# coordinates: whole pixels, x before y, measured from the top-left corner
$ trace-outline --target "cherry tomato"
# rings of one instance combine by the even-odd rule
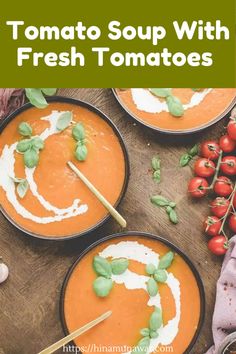
[[[229,205],[229,200],[223,197],[218,197],[212,201],[211,204],[211,209],[213,214],[218,217],[221,218],[225,215],[228,209]]]
[[[233,198],[233,206],[236,210],[236,193]]]
[[[222,160],[220,169],[221,167],[222,172],[228,175],[236,175],[236,157],[234,156],[225,156]]]
[[[220,148],[226,153],[230,153],[236,149],[236,141],[232,140],[229,135],[225,135],[221,137],[219,141]]]
[[[233,186],[232,181],[228,178],[224,176],[219,176],[217,180],[214,185],[214,192],[219,196],[225,197],[230,195],[231,194],[233,190]]]
[[[208,159],[213,160],[214,160],[218,158],[220,153],[220,148],[219,144],[215,141],[211,140],[213,141],[207,141],[203,142],[200,146],[200,152],[201,156],[202,156]]]
[[[200,198],[207,194],[207,188],[209,185],[206,179],[201,177],[195,177],[191,179],[188,186],[188,191],[191,195],[192,197],[196,198]]]
[[[197,160],[196,161],[194,166],[194,170],[196,174],[197,175],[201,177],[211,177],[215,172],[215,166],[214,162],[205,158],[201,158]]]
[[[236,121],[235,119],[231,119],[228,124],[227,129],[228,135],[229,135],[231,139],[236,140]]]
[[[236,214],[232,214],[229,219],[229,225],[230,229],[234,232],[236,232]]]
[[[211,239],[208,243],[208,249],[214,254],[220,256],[220,255],[224,255],[227,251],[228,247],[228,243],[225,237],[226,236],[221,235],[217,235],[212,238]]]
[[[208,216],[204,222],[203,227],[204,225],[204,231],[210,236],[216,236],[214,235],[220,234],[219,233],[221,226],[222,223],[218,217],[214,216]]]

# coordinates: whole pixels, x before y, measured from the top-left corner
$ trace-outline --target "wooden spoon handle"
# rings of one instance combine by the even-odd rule
[[[72,162],[68,161],[68,165],[76,174],[85,184],[90,190],[99,200],[110,213],[113,217],[121,226],[125,228],[127,226],[127,222],[110,203],[96,188],[85,176]]]
[[[109,317],[112,313],[112,311],[108,311],[94,320],[88,323],[82,327],[76,330],[67,336],[58,341],[42,351],[37,354],[49,354],[53,353],[57,350],[64,346],[73,340],[77,337],[84,333],[95,326]]]

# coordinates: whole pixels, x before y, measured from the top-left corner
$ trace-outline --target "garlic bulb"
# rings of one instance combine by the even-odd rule
[[[9,274],[9,269],[7,265],[3,263],[2,258],[1,256],[0,258],[0,283],[2,283],[8,278]]]

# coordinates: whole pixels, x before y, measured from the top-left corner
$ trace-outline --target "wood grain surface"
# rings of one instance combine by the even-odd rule
[[[202,231],[202,225],[203,219],[209,212],[207,199],[193,202],[186,192],[187,184],[192,175],[191,167],[179,168],[179,156],[195,143],[209,137],[213,138],[219,136],[223,130],[224,120],[198,135],[193,135],[183,138],[157,134],[134,122],[123,110],[116,101],[110,89],[61,89],[58,94],[84,100],[95,105],[111,118],[120,130],[125,140],[129,154],[131,166],[131,173],[128,189],[119,209],[128,222],[127,230],[136,230],[154,233],[160,235],[173,242],[189,256],[199,271],[203,280],[206,294],[206,318],[201,334],[191,353],[196,354],[203,354],[212,342],[211,321],[215,297],[215,290],[216,282],[220,272],[221,260],[209,253],[207,249],[206,238]],[[82,251],[94,241],[109,234],[122,231],[116,222],[111,219],[101,228],[92,234],[70,241],[63,242],[43,241],[30,238],[14,228],[4,217],[0,214],[0,253],[10,268],[10,277],[4,284],[0,285],[0,354],[35,354],[63,336],[59,315],[59,300],[62,283],[68,269]],[[177,210],[180,220],[178,225],[172,225],[168,220],[165,212],[155,207],[150,203],[149,198],[153,193],[160,193],[177,202]],[[156,185],[152,180],[150,170],[150,159],[158,153],[162,162],[162,182]]]

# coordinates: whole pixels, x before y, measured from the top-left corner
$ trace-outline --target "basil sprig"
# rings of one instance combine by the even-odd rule
[[[156,156],[152,158],[151,164],[153,171],[153,180],[158,183],[161,181],[161,161],[158,156]]]
[[[168,215],[169,219],[173,224],[177,224],[178,222],[178,217],[176,211],[175,212],[176,203],[172,201],[170,201],[166,198],[160,195],[154,195],[156,196],[152,196],[151,199],[150,199],[153,204],[159,207],[165,207],[166,212]]]
[[[119,275],[124,273],[127,269],[129,264],[128,260],[124,258],[114,259],[110,262],[106,259],[100,256],[95,256],[93,260],[93,268],[96,273],[98,276],[93,283],[93,288],[96,295],[100,297],[104,297],[108,296],[113,287],[112,274],[115,275]]]
[[[12,180],[16,185],[16,190],[18,195],[22,200],[26,194],[29,188],[29,185],[27,180],[25,179],[14,177],[10,177]]]
[[[75,152],[75,156],[78,161],[85,161],[87,157],[88,152],[87,148],[85,144],[85,130],[83,125],[84,124],[80,122],[75,125],[72,131],[72,135],[75,140],[77,141],[76,146]]]
[[[151,263],[146,265],[146,272],[149,276],[149,278],[147,282],[147,290],[148,294],[152,297],[157,295],[158,291],[158,286],[157,282],[164,283],[166,282],[167,278],[167,276],[166,269],[171,265],[174,258],[174,253],[170,251],[171,252],[167,252],[163,257],[162,256],[159,262],[158,267]]]
[[[147,352],[150,345],[150,340],[153,338],[157,338],[159,334],[158,335],[158,330],[160,329],[163,324],[163,320],[161,308],[155,307],[154,311],[151,315],[149,321],[149,327],[141,329],[140,333],[143,338],[140,339],[136,346],[131,353],[132,354],[143,354]]]
[[[56,94],[57,89],[55,88],[25,88],[26,96],[32,105],[38,108],[45,108],[49,105],[48,104],[44,96],[44,95],[51,96]]]
[[[180,99],[172,94],[172,89],[170,88],[150,88],[149,91],[154,95],[163,98],[165,98],[168,108],[169,111],[172,115],[176,117],[180,117],[183,116],[184,112],[184,107]]]
[[[195,145],[184,154],[180,157],[180,162],[179,162],[181,167],[183,167],[187,166],[192,159],[197,155],[198,155],[199,151],[199,147],[197,143],[196,145]]]
[[[35,136],[27,139],[24,139],[18,142],[16,147],[16,151],[23,154],[24,156],[24,163],[28,168],[32,168],[37,166],[39,161],[39,151],[43,149],[44,147],[44,142],[39,136]],[[27,123],[21,123],[18,128],[19,133],[23,136],[31,136],[32,132],[32,130],[31,126]]]

